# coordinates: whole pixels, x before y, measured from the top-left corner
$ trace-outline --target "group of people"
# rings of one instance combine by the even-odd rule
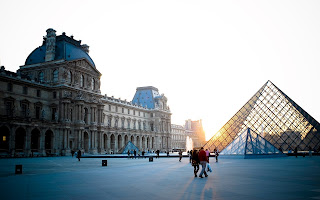
[[[128,158],[133,158],[131,159],[135,158],[136,160],[137,155],[137,151],[135,150],[130,150],[132,151],[128,150],[127,152],[128,156]],[[145,152],[144,149],[141,153],[142,157],[145,158]],[[138,158],[140,158],[140,152],[138,152]]]
[[[77,157],[79,162],[80,161],[81,155],[82,154],[80,150],[79,149],[76,153],[74,150],[71,150],[72,158],[74,155],[75,153],[76,155],[76,159]]]
[[[140,155],[140,151],[138,152],[135,150],[128,150],[127,152],[128,158],[133,158],[131,159],[135,158],[136,160],[137,156],[137,152],[138,154],[138,158],[140,158],[140,156],[142,156],[142,158],[146,158],[145,155],[146,152],[143,150],[141,153],[141,155]],[[156,153],[156,158],[159,158],[160,151],[158,150],[154,153]],[[149,154],[149,151],[148,152]]]
[[[196,150],[190,151],[190,163],[191,161],[193,168],[194,166],[194,176],[197,177],[197,174],[199,170],[199,165],[203,166],[202,167],[202,169],[199,175],[200,178],[203,178],[202,174],[203,176],[203,173],[205,177],[209,177],[208,176],[207,172],[212,172],[211,165],[210,167],[209,161],[210,153],[207,148],[205,151],[203,147],[201,147],[200,151]],[[215,149],[214,151],[216,160],[217,163],[218,161],[218,154],[219,156],[218,150]]]

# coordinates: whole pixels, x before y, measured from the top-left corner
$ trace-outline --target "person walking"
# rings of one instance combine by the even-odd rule
[[[78,150],[77,155],[78,161],[80,161],[81,156],[81,152],[82,151]]]
[[[193,162],[192,161],[193,152],[194,151],[190,150],[189,155],[189,163]]]
[[[73,157],[75,153],[75,152],[76,151],[72,150],[71,149],[72,159]]]
[[[210,153],[208,149],[205,150],[207,158],[209,160]]]
[[[182,156],[182,151],[180,149],[179,154],[179,162],[181,162]]]
[[[134,151],[134,157],[136,160],[136,153],[137,153],[135,149]]]
[[[199,160],[202,167],[202,169],[199,175],[200,178],[203,178],[202,174],[206,175],[204,176],[206,177],[208,176],[205,169],[206,169],[206,165],[208,161],[207,159],[206,152],[205,152],[203,147],[201,147],[198,157],[199,157]]]
[[[130,156],[133,160],[133,149],[132,148],[130,152]]]
[[[127,153],[128,155],[128,159],[130,159],[130,151],[128,149]]]
[[[215,159],[216,157],[216,162],[218,162],[219,151],[216,149],[214,149]]]
[[[199,170],[199,162],[200,164],[197,150],[194,150],[192,153],[192,165],[194,168],[194,176],[197,177],[197,174]]]
[[[160,150],[158,150],[156,151],[157,157],[158,158],[159,158]]]

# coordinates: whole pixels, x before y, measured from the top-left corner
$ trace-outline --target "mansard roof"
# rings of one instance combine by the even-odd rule
[[[146,107],[150,109],[154,109],[155,107],[155,99],[161,97],[159,94],[158,89],[152,86],[149,86],[145,87],[137,87],[135,95],[132,101],[133,104],[141,105],[142,107]]]
[[[62,35],[56,37],[55,53],[55,57],[54,60],[64,60],[68,61],[77,60],[83,58],[85,58],[91,64],[95,67],[95,65],[93,61],[86,51],[87,45],[81,45],[81,40],[77,41],[78,40],[73,39],[73,36],[70,37],[62,33]],[[47,40],[44,36],[43,44],[30,53],[25,62],[25,65],[29,65],[34,64],[43,63],[45,62],[46,50],[46,42]]]

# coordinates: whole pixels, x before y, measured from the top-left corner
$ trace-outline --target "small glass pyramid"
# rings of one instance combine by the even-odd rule
[[[270,81],[267,81],[253,96],[216,134],[204,145],[204,149],[208,149],[212,152],[215,148],[221,151],[234,141],[240,133],[242,133],[249,128],[254,132],[259,134],[274,146],[282,151],[287,151],[295,149],[297,147],[298,151],[320,150],[320,124],[311,116]]]
[[[124,150],[120,149],[119,153],[123,154],[127,154],[128,150],[131,152],[132,149],[132,151],[136,150],[138,152],[139,151],[138,147],[136,147],[130,140],[125,147],[122,149]]]
[[[219,154],[222,155],[241,155],[245,156],[250,155],[266,155],[281,154],[283,153],[279,150],[269,142],[259,135],[248,128],[244,131],[231,143]]]

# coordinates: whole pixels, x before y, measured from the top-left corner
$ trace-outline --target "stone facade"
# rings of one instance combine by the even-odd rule
[[[199,148],[205,144],[206,143],[205,138],[205,133],[202,126],[202,120],[193,121],[189,119],[185,121],[185,126],[172,124],[171,127],[171,143],[172,149],[176,151],[181,150],[186,151],[190,150],[194,148]]]
[[[54,29],[48,29],[42,46],[34,50],[27,59],[25,64],[15,73],[7,70],[2,66],[0,72],[0,132],[1,136],[0,147],[0,154],[7,156],[27,156],[70,155],[71,151],[81,150],[86,153],[94,154],[103,153],[119,153],[129,141],[133,142],[140,150],[151,151],[159,150],[164,152],[171,149],[170,133],[171,129],[171,113],[167,103],[167,99],[164,95],[154,96],[154,105],[153,109],[145,105],[102,95],[100,91],[100,74],[88,54],[88,46],[65,35],[56,36]],[[143,87],[144,90],[159,91],[154,87]],[[141,91],[137,87],[137,92]]]

